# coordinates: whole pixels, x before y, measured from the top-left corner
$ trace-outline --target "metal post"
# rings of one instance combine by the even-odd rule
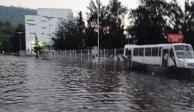
[[[70,56],[70,65],[71,63],[71,50],[68,52],[70,53],[69,58]]]
[[[20,51],[21,49],[21,37],[22,39],[21,34],[24,32],[16,32],[19,34],[20,38]]]
[[[116,56],[116,49],[114,49],[114,56]]]
[[[75,66],[76,64],[76,58],[77,58],[76,54],[76,50],[74,50],[75,60]]]
[[[186,52],[186,45],[184,48],[184,54],[183,63],[184,61],[183,66],[185,69],[185,64]]]
[[[20,50],[22,50],[22,44],[21,46],[22,42],[21,43],[22,33],[24,32],[16,32],[18,33],[20,37],[19,36],[20,40],[19,38],[20,42],[19,41],[20,44],[19,53],[20,55]]]
[[[82,49],[81,51],[81,66],[82,64]]]
[[[51,23],[50,22],[52,18],[51,17],[47,17],[47,18],[49,22],[49,35],[48,33],[49,37],[49,40],[51,38],[50,27],[51,27]],[[51,45],[49,43],[49,50],[51,50]]]
[[[100,45],[99,41],[100,35],[100,30],[99,32],[100,28],[99,27],[100,27],[99,23],[100,25],[99,21],[100,17],[100,0],[98,0],[99,4],[98,2],[98,62],[100,61],[100,55],[99,57],[100,53],[100,47],[99,43]]]
[[[30,52],[32,56],[32,39],[31,34],[33,34],[31,31],[31,26],[35,24],[30,23],[26,23],[28,26],[29,24],[29,30],[30,42]]]
[[[45,16],[37,15],[43,17],[44,17],[48,20],[49,24],[49,32],[48,36],[50,40],[51,38],[51,30],[50,32],[51,28],[51,22],[50,22],[53,18],[57,18],[63,20],[63,18],[57,17]],[[52,47],[50,42],[49,48],[51,51]]]
[[[74,61],[75,61],[73,64],[74,64],[74,70],[76,67],[76,61],[77,61],[76,58],[77,57],[76,54],[76,50],[72,50],[74,51],[74,59],[75,57]],[[79,54],[78,53],[78,55],[79,55]]]
[[[106,57],[105,50],[104,48],[104,59]]]
[[[32,56],[32,37],[30,35],[30,50]]]
[[[106,53],[104,48],[104,55],[103,59],[104,65],[104,70],[106,70],[106,56],[105,52]]]
[[[89,61],[89,49],[87,50],[88,54],[87,52],[88,56],[88,63]]]
[[[51,26],[51,22],[50,24],[51,18],[49,18],[49,38],[51,38],[50,28]],[[51,51],[51,45],[49,45],[50,49]]]
[[[114,49],[114,55],[113,53],[114,57],[114,61],[115,61],[119,60],[117,58],[116,52],[116,49]]]

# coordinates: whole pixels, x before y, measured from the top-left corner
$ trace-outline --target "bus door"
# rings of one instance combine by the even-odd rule
[[[168,65],[168,64],[169,50],[167,49],[163,49],[162,56],[162,65],[163,67],[167,67]]]

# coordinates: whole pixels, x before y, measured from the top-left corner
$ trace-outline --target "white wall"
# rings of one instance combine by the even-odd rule
[[[70,9],[55,9],[43,8],[39,8],[38,10],[38,14],[36,15],[47,16],[60,18],[64,18],[68,17],[68,16],[73,14],[72,10]]]
[[[35,34],[36,34],[38,39],[40,42],[44,42],[51,43],[51,37],[54,36],[54,32],[56,31],[59,21],[61,21],[61,19],[67,19],[71,15],[73,14],[71,10],[69,9],[38,9],[38,15],[26,15],[25,18],[25,25],[26,43],[26,52],[27,50],[30,54],[33,47],[33,45],[32,44],[35,39]]]

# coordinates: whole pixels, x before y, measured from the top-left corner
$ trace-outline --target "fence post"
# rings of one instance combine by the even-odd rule
[[[133,65],[132,56],[130,62],[131,70],[133,67]]]
[[[89,61],[89,49],[87,50],[88,58],[88,63]]]
[[[80,60],[82,66],[82,50],[80,50]]]
[[[117,61],[116,50],[115,48],[114,50],[114,55],[113,53],[114,61]]]
[[[75,66],[76,64],[76,58],[77,58],[76,54],[76,50],[74,50],[74,54],[75,60]]]
[[[105,52],[105,48],[104,51],[104,59],[106,57]]]
[[[70,53],[69,57],[70,55],[70,65],[71,63],[71,57],[72,53],[71,55],[71,50],[69,51]]]

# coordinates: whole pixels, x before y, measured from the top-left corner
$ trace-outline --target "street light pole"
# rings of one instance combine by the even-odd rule
[[[51,26],[51,20],[54,18],[58,18],[56,19],[62,20],[63,18],[58,17],[44,16],[38,15],[41,17],[43,17],[47,19],[49,23],[48,22],[49,26],[48,24],[49,28],[48,36],[50,40],[52,38],[51,34],[52,36],[51,32],[51,28],[52,24]],[[50,43],[49,48],[51,51],[51,45]]]
[[[29,39],[30,43],[29,41],[30,47],[30,52],[32,55],[32,42],[31,33],[32,35],[31,30],[31,26],[36,25],[32,23],[26,23],[29,27],[29,33],[30,41]]]
[[[51,39],[51,33],[50,32],[51,24],[50,20],[51,22],[52,17],[47,17],[47,18],[49,22],[49,32],[48,36],[49,34],[49,39]],[[51,46],[49,42],[49,50],[51,50]]]
[[[99,26],[100,22],[99,24],[100,20],[99,22],[100,16],[100,0],[98,0],[98,37],[97,41],[98,47],[98,63],[100,60],[100,41],[99,43],[100,39],[99,40],[100,37],[100,24]]]
[[[16,32],[18,33],[20,37],[19,36],[20,40],[20,46],[19,50],[22,50],[22,44],[21,46],[22,42],[21,44],[22,33],[24,32]]]

